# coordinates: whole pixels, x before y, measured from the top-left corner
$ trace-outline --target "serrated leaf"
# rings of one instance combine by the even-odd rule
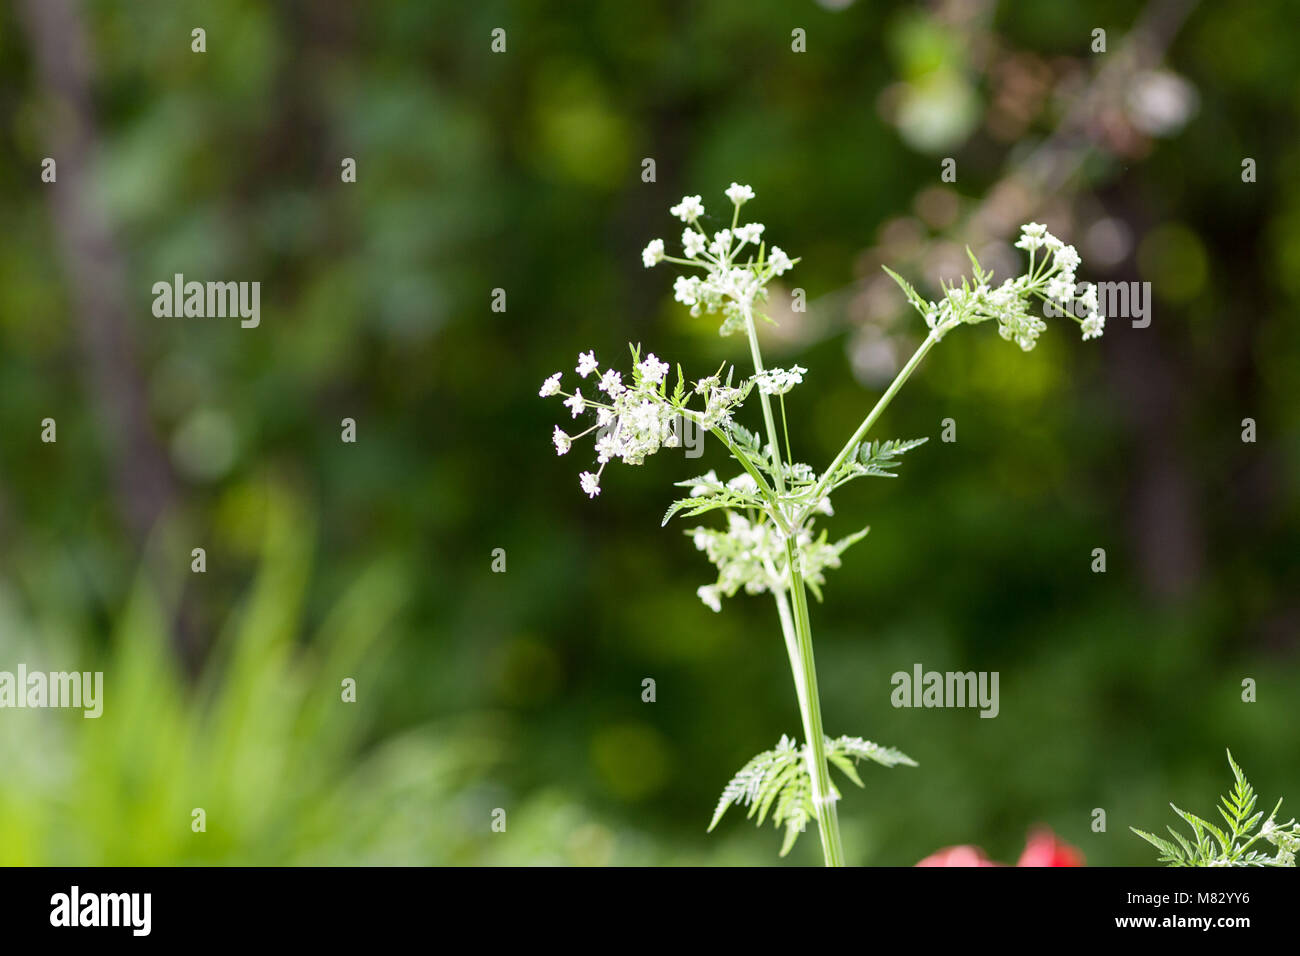
[[[740,425],[733,423],[729,430],[733,441],[742,448],[761,455],[759,436]]]
[[[838,540],[833,547],[837,555],[841,555],[851,546],[864,538],[870,531],[869,525],[859,531]]]
[[[1189,859],[1194,857],[1193,849],[1188,841],[1171,826],[1166,826],[1171,834],[1177,841],[1184,852],[1183,856]]]
[[[779,854],[781,858],[786,857],[802,832],[802,828],[795,826],[792,822],[787,824],[785,834]]]
[[[1168,859],[1177,859],[1179,856],[1177,848],[1172,844],[1161,838],[1133,827],[1129,828],[1140,837],[1163,852]]]
[[[919,765],[911,758],[895,748],[885,747],[859,737],[842,736],[836,740],[828,742],[828,750],[861,759],[867,759],[887,767],[902,765],[915,767]]]
[[[919,295],[912,285],[900,275],[887,267],[882,265],[883,270],[888,274],[903,291],[910,304],[923,316],[930,310],[930,304]]]
[[[852,761],[847,758],[844,754],[838,753],[828,753],[827,758],[837,767],[853,782],[860,788],[864,788],[865,786]]]

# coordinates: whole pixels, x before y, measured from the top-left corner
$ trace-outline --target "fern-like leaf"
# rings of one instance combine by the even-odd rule
[[[1216,807],[1227,826],[1226,830],[1197,815],[1170,804],[1176,814],[1192,827],[1193,843],[1171,827],[1167,828],[1177,842],[1173,844],[1144,831],[1130,827],[1135,834],[1161,851],[1159,862],[1172,866],[1295,866],[1295,853],[1300,850],[1300,826],[1293,821],[1282,824],[1275,822],[1281,806],[1281,799],[1265,821],[1262,811],[1256,811],[1257,795],[1229,751],[1227,757],[1234,776],[1234,785]],[[1252,848],[1262,838],[1278,849],[1273,856]]]
[[[793,739],[783,736],[775,749],[758,754],[744,765],[725,787],[708,828],[711,833],[731,806],[749,806],[748,816],[760,826],[770,817],[774,825],[786,830],[779,856],[786,856],[815,813],[806,747],[797,745]],[[826,759],[860,787],[864,785],[854,765],[863,758],[890,768],[900,765],[917,766],[913,760],[894,748],[883,747],[859,737],[842,736],[836,740],[826,739]],[[832,786],[831,799],[839,799],[840,793]]]

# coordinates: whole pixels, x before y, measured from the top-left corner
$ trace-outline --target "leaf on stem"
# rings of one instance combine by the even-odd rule
[[[774,825],[786,829],[779,856],[786,856],[809,821],[816,819],[806,746],[798,746],[793,739],[783,735],[776,748],[759,754],[746,763],[725,787],[708,828],[711,833],[730,806],[750,806],[748,816],[761,826],[770,815]],[[916,766],[915,762],[896,749],[884,747],[858,737],[842,736],[836,740],[826,739],[826,759],[860,787],[864,786],[855,765],[862,758],[888,767],[901,765]],[[839,799],[839,792],[832,786],[832,799]]]

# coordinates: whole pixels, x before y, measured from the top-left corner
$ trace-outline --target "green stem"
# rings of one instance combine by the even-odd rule
[[[933,329],[906,364],[820,478],[809,497],[810,503],[795,525],[801,524],[818,500],[827,492],[835,474],[860,443],[928,352],[955,323],[950,322]]]
[[[721,428],[714,428],[710,430],[728,450],[734,459],[740,463],[755,481],[761,493],[769,503],[774,521],[783,533],[789,534],[789,527],[780,511],[779,500],[775,491],[773,491],[761,474],[750,462],[748,458],[739,450]]]
[[[775,481],[779,495],[784,493],[780,448],[769,395],[760,388],[758,388],[769,443],[772,449]],[[747,334],[756,375],[762,375],[764,371],[751,305],[747,303],[743,306]]]
[[[835,803],[830,783],[815,667],[806,592],[799,567],[795,539],[799,524],[794,524],[784,533],[789,589],[793,606],[794,645],[791,660],[807,750],[813,804],[826,866],[844,866],[844,858]],[[778,493],[784,493],[780,448],[769,396],[760,389],[759,393],[772,454]],[[751,307],[747,304],[744,308],[746,327],[756,374],[762,374],[764,369]],[[788,612],[781,615],[789,649]],[[784,601],[778,598],[778,613],[784,611]]]
[[[784,590],[773,591],[792,671],[794,676],[801,717],[806,709],[804,684],[801,661],[799,654],[798,634]],[[775,568],[769,565],[769,572],[775,575]]]
[[[825,863],[829,866],[844,866],[844,859],[834,795],[831,787],[825,746],[826,740],[822,723],[806,593],[801,572],[798,567],[794,541],[787,537],[786,552],[790,576],[790,587],[794,608],[794,619],[799,665],[795,670],[796,682],[802,681],[800,701],[812,789],[812,800],[820,834]]]

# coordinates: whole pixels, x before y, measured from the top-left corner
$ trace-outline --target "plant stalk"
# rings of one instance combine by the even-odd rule
[[[814,488],[809,500],[815,504],[827,492],[835,474],[844,462],[854,451],[928,352],[952,326],[952,322],[933,329],[921,344],[823,474]],[[797,524],[801,524],[805,513]]]
[[[786,538],[787,561],[790,572],[790,589],[793,602],[799,664],[795,674],[796,681],[802,681],[802,691],[799,696],[812,786],[812,798],[826,866],[844,866],[844,855],[840,835],[835,797],[830,781],[820,706],[806,594],[793,540]]]
[[[826,866],[844,866],[844,858],[834,797],[830,782],[814,661],[806,592],[797,558],[795,536],[801,523],[796,523],[784,530],[789,588],[793,607],[794,647],[790,648],[789,613],[782,598],[778,595],[778,608],[787,642],[801,715],[812,790],[812,799]],[[772,449],[774,470],[778,496],[784,493],[781,454],[769,396],[760,387],[759,392],[769,443]],[[747,332],[756,374],[761,374],[764,369],[751,307],[746,303],[744,310]]]

